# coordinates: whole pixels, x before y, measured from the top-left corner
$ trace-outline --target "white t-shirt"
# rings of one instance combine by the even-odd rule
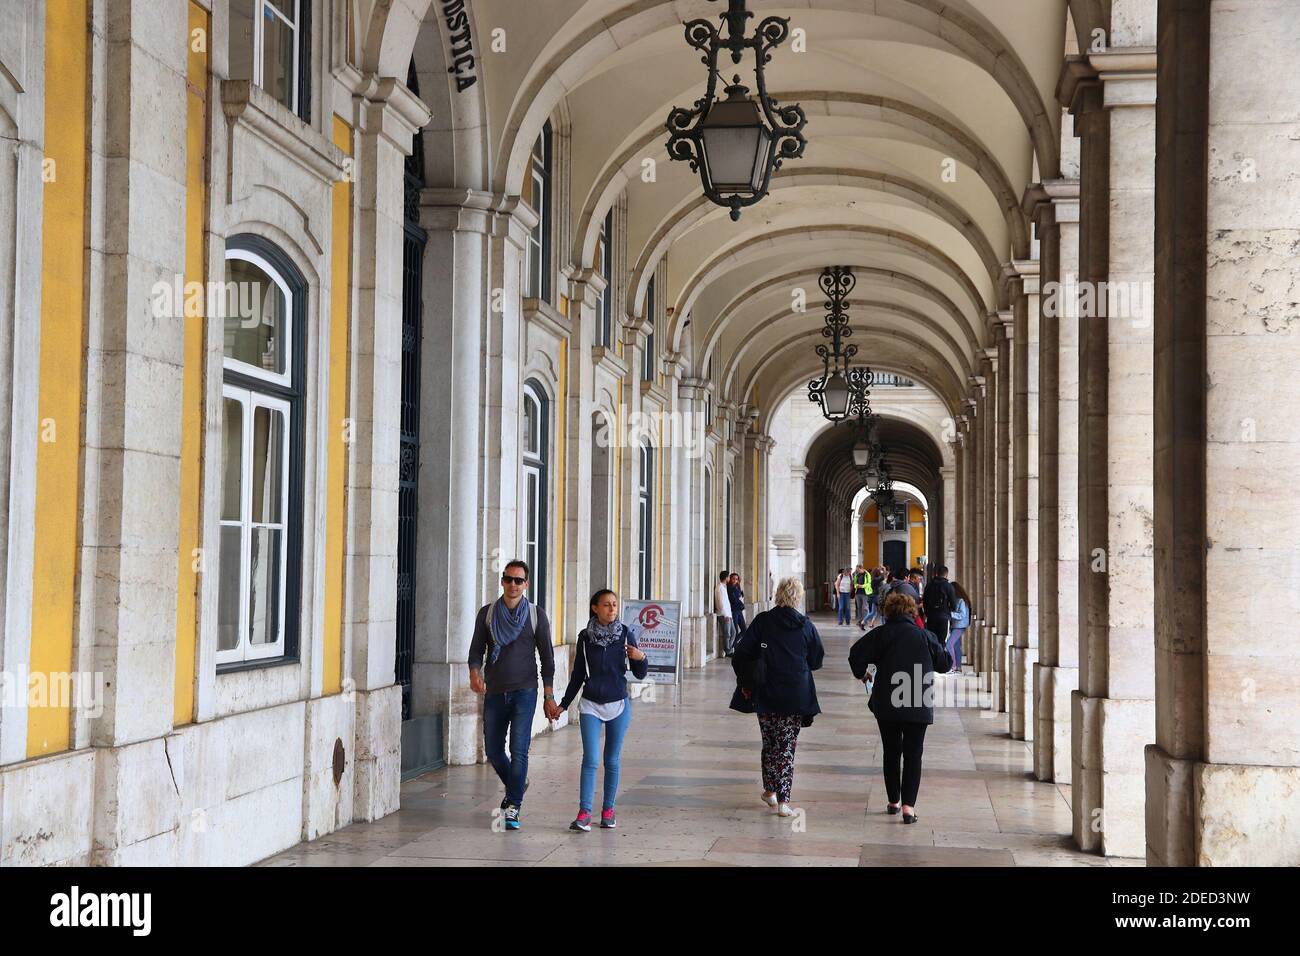
[[[851,576],[842,574],[837,579],[837,590],[841,593],[851,593],[853,588]]]
[[[733,617],[730,601],[727,589],[725,584],[720,582],[717,587],[716,596],[716,603],[719,609],[718,614],[729,619]]]
[[[584,695],[579,704],[579,715],[586,714],[594,716],[603,722],[611,721],[622,715],[626,705],[626,698],[606,703],[596,703],[588,701]]]

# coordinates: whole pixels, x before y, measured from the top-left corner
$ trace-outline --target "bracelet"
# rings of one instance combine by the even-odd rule
[[[546,694],[543,699],[549,701],[554,701],[555,699],[553,694]]]

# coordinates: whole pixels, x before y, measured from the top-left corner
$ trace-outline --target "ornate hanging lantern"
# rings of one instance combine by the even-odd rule
[[[798,103],[782,107],[766,91],[765,68],[773,51],[789,36],[789,18],[765,17],[751,38],[745,36],[746,21],[752,17],[744,0],[728,0],[728,12],[721,16],[726,33],[706,20],[698,19],[685,23],[686,43],[702,52],[708,75],[705,95],[690,108],[673,107],[666,124],[670,137],[667,148],[670,159],[689,162],[692,170],[701,175],[705,195],[714,203],[730,208],[732,221],[740,219],[741,209],[761,201],[768,193],[772,175],[785,159],[801,158],[807,145],[803,130],[808,120]],[[747,48],[754,51],[757,94],[753,96],[737,74],[725,88],[726,99],[717,100],[719,54],[725,47],[735,65],[739,65]]]
[[[826,419],[833,422],[842,421],[850,416],[869,412],[869,389],[874,377],[870,369],[850,366],[850,361],[857,355],[857,347],[844,341],[853,335],[845,303],[857,282],[850,269],[836,266],[825,269],[818,282],[827,297],[825,323],[822,333],[823,337],[831,339],[831,345],[819,344],[815,351],[823,361],[824,374],[808,383],[809,399],[819,404]]]

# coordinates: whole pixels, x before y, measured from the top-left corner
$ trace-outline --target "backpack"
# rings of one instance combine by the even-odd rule
[[[493,632],[493,615],[491,610],[495,603],[495,601],[485,606],[485,625],[488,632],[490,642],[494,644],[495,640]],[[539,618],[537,605],[531,602],[529,604],[529,625],[536,636]],[[488,658],[490,661],[490,654]]]

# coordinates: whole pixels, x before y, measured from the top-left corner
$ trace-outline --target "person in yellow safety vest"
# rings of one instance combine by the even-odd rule
[[[852,577],[856,616],[857,622],[865,631],[869,605],[869,600],[873,592],[871,575],[866,571],[864,565],[858,563]]]

